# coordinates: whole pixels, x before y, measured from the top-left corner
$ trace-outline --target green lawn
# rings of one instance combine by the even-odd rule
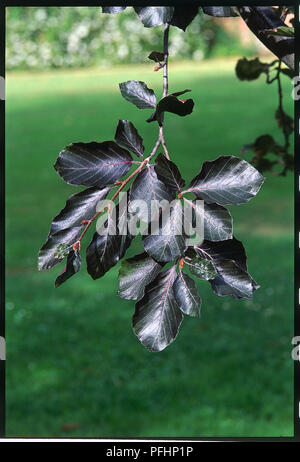
[[[291,358],[291,340],[293,333],[293,175],[282,178],[269,175],[260,193],[247,205],[230,208],[235,221],[235,234],[245,245],[250,273],[261,286],[251,301],[219,297],[212,293],[208,283],[201,281],[200,286],[203,303],[201,320],[185,318],[176,341],[161,353],[150,353],[143,348],[131,330],[131,319],[135,304],[116,297],[118,265],[97,282],[91,279],[84,269],[59,289],[54,290],[54,280],[61,268],[39,273],[36,266],[36,255],[48,232],[50,221],[64,205],[66,198],[79,189],[65,184],[52,168],[60,149],[70,142],[113,139],[118,118],[130,118],[144,138],[147,152],[151,150],[157,130],[155,124],[145,124],[150,111],[140,111],[121,97],[118,90],[118,82],[134,79],[146,81],[150,88],[160,89],[161,74],[152,72],[153,65],[44,73],[8,73],[7,78],[6,158],[7,196],[6,209],[7,231],[7,316],[7,436],[153,437],[260,436],[291,436],[293,432],[293,366]],[[170,92],[191,88],[196,107],[192,115],[182,119],[169,113],[166,117],[166,137],[171,157],[178,163],[185,178],[189,180],[200,170],[202,162],[223,155],[238,155],[242,145],[265,133],[281,138],[273,117],[277,99],[276,88],[265,84],[263,78],[253,82],[239,82],[234,75],[234,60],[170,65]],[[287,112],[292,112],[291,85],[287,78],[285,84]],[[139,250],[135,242],[127,255]]]

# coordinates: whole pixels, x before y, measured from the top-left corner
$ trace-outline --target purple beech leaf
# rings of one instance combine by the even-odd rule
[[[80,271],[81,265],[81,259],[80,255],[78,251],[71,250],[68,255],[66,265],[64,269],[56,279],[55,282],[55,288],[59,287],[59,286],[75,274]]]
[[[168,188],[177,192],[181,191],[185,184],[185,182],[182,178],[178,168],[175,163],[167,159],[163,154],[159,154],[156,159],[155,164],[155,171],[159,180],[161,180]]]
[[[197,198],[205,200],[208,203],[216,203],[220,205],[239,205],[248,202],[251,198],[255,196],[261,187],[265,179],[253,166],[244,160],[234,156],[222,156],[213,161],[204,162],[201,172],[191,181],[188,191],[194,193]]]
[[[255,290],[259,287],[251,277],[247,271],[243,271],[233,260],[219,260],[213,263],[218,273],[218,276],[210,282],[213,290],[217,295],[222,296],[230,295],[234,298],[252,298],[254,290]]]
[[[149,54],[148,59],[155,61],[153,62],[159,63],[164,61],[164,54],[163,52],[153,51]]]
[[[179,307],[184,314],[194,317],[200,317],[201,299],[199,295],[197,285],[196,287],[195,281],[182,271],[181,270],[175,281],[173,287],[175,298]]]
[[[146,7],[133,7],[145,27],[149,28],[162,25],[168,23],[171,19],[174,11],[174,7],[163,6],[163,7],[157,6],[159,7],[144,6]]]
[[[117,264],[120,259],[124,256],[126,251],[134,238],[129,232],[127,226],[127,207],[121,207],[119,202],[114,213],[113,209],[108,213],[107,220],[102,224],[94,235],[91,242],[88,247],[86,252],[87,270],[93,279],[97,279],[101,277],[114,266]]]
[[[193,226],[196,226],[197,220],[196,222],[197,217],[200,223],[202,219],[204,223],[204,239],[211,241],[221,241],[232,238],[233,228],[233,224],[231,215],[229,211],[225,208],[217,204],[210,204],[204,203],[204,207],[196,207],[195,201],[191,201],[184,198],[184,202],[188,204],[192,207],[193,215]]]
[[[131,185],[129,193],[129,208],[134,200],[143,200],[147,206],[147,209],[141,209],[136,211],[136,215],[144,222],[147,223],[158,218],[158,215],[151,216],[151,205],[153,205],[153,201],[165,201],[170,202],[175,199],[176,195],[174,191],[172,191],[161,181],[158,178],[153,165],[147,165],[136,177]]]
[[[173,96],[177,97],[182,95],[188,92],[192,92],[191,91],[190,89],[185,89],[185,90],[177,92],[174,92],[169,95],[169,96]]]
[[[123,97],[128,101],[134,104],[140,109],[155,108],[156,106],[156,98],[153,90],[148,88],[145,82],[133,80],[128,81],[119,84],[120,90]]]
[[[205,7],[203,6],[201,7],[204,13],[211,16],[220,17],[235,17],[239,15],[235,12],[234,7],[221,6]]]
[[[73,227],[65,229],[53,234],[49,235],[47,240],[40,250],[38,256],[38,270],[45,270],[49,269],[53,267],[62,261],[66,257],[62,254],[61,257],[54,256],[57,255],[56,250],[59,245],[64,244],[70,246],[77,241],[81,234],[82,226],[73,226]]]
[[[226,260],[224,259],[233,260],[242,270],[247,271],[246,259],[246,255],[244,247],[242,243],[234,237],[231,239],[218,242],[212,242],[205,240],[199,245],[194,246],[196,253],[202,258],[206,258],[213,261],[218,260]]]
[[[115,141],[120,145],[128,149],[137,155],[137,156],[142,158],[145,150],[142,137],[139,135],[137,130],[131,122],[127,120],[119,120],[115,136]]]
[[[188,6],[180,7],[175,6],[174,11],[171,22],[170,24],[179,28],[185,31],[186,29],[196,16],[198,14],[199,8],[199,7]]]
[[[151,122],[157,120],[160,126],[162,121],[162,113],[167,112],[173,113],[182,117],[192,113],[194,105],[194,101],[191,99],[183,100],[179,100],[177,97],[191,90],[185,90],[183,91],[174,93],[169,95],[165,97],[160,100],[156,107],[156,111],[147,119],[147,122]]]
[[[244,293],[247,299],[249,295],[249,280],[251,283],[251,294],[260,287],[249,274],[247,269],[245,248],[242,243],[233,237],[233,239],[219,242],[214,242],[204,241],[200,246],[194,246],[194,249],[200,258],[205,258],[212,262],[218,274],[216,278],[211,281],[212,289],[219,295],[231,295],[237,298],[244,298],[242,292],[238,293],[238,287],[245,282]],[[237,280],[238,281],[234,282],[234,277],[236,276]],[[228,262],[232,262],[228,265],[223,262]]]
[[[160,219],[151,223],[151,233],[143,237],[143,246],[146,252],[154,259],[159,262],[170,262],[182,256],[187,246],[186,241],[187,236],[185,234],[183,228],[184,220],[183,207],[180,200],[177,200],[174,206],[170,207],[170,211],[166,211],[163,215],[165,219]]]
[[[104,7],[103,5],[102,10],[103,13],[115,14],[119,13],[125,10],[127,8],[125,7]]]
[[[64,229],[74,226],[79,226],[82,220],[89,220],[95,215],[97,203],[101,200],[105,200],[110,190],[109,186],[103,189],[92,187],[72,195],[67,199],[65,207],[60,212],[52,221],[49,234],[53,234]]]
[[[119,272],[119,288],[118,295],[122,298],[130,300],[139,300],[144,294],[145,286],[152,282],[163,267],[163,265],[155,261],[144,252],[133,257],[122,261]]]
[[[133,328],[134,332],[141,342],[148,350],[158,352],[166,348],[176,337],[181,323],[183,319],[183,315],[176,301],[173,289],[173,285],[177,275],[175,265],[157,275],[153,282],[146,286],[145,290],[145,294],[141,300],[136,303],[136,307],[133,319]]]
[[[126,174],[130,170],[133,160],[129,152],[121,147],[113,141],[108,141],[100,143],[96,142],[84,143],[75,143],[68,146],[60,153],[58,158],[54,167],[58,173],[68,184],[77,185],[96,186],[101,188],[118,180]]]

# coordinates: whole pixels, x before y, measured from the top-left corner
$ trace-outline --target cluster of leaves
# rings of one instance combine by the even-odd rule
[[[195,282],[191,275],[199,279],[209,281],[214,292],[219,296],[230,295],[236,298],[250,298],[258,286],[248,273],[244,246],[233,235],[231,215],[225,206],[246,203],[257,194],[264,180],[261,174],[246,161],[234,156],[222,156],[213,161],[204,162],[201,170],[184,190],[185,183],[177,166],[160,153],[152,164],[152,155],[146,157],[142,138],[129,120],[119,120],[114,141],[79,143],[71,144],[61,151],[55,165],[56,172],[69,184],[87,186],[88,188],[71,196],[64,207],[52,222],[47,240],[39,252],[38,265],[40,270],[49,269],[66,259],[66,266],[55,282],[56,288],[79,271],[81,266],[80,242],[90,224],[98,214],[96,207],[99,200],[106,199],[121,183],[121,189],[128,184],[128,178],[134,178],[126,197],[128,203],[124,210],[130,210],[130,204],[137,199],[145,201],[150,211],[152,200],[165,200],[169,203],[177,198],[165,223],[161,221],[161,208],[156,218],[135,210],[137,218],[149,225],[153,232],[142,237],[143,252],[122,262],[119,274],[119,297],[137,301],[133,318],[133,330],[143,345],[151,351],[161,351],[175,339],[184,315],[200,316],[201,299]],[[111,208],[104,209],[107,218],[101,226],[101,232],[95,233],[86,251],[87,270],[93,279],[100,278],[121,260],[135,237],[130,233],[126,221],[124,233],[124,218],[120,201],[116,206],[117,232],[111,233],[111,227],[115,225]],[[182,116],[191,113],[190,109],[183,112],[177,108],[187,105],[176,98],[187,91],[173,93],[157,102],[154,92],[143,82],[133,80],[121,83],[120,88],[122,96],[139,108],[155,110],[153,120],[161,124],[160,114],[167,111]],[[204,200],[204,208],[200,211],[194,206],[194,213],[202,213],[204,224],[204,238],[196,245],[189,245],[189,237],[181,227],[185,201],[194,204],[195,199]],[[135,173],[122,180],[130,171],[133,164],[140,164]],[[194,200],[187,199],[188,192],[193,194]],[[140,160],[133,160],[132,153]]]
[[[194,278],[209,282],[213,291],[220,296],[230,295],[235,298],[251,298],[258,285],[248,272],[244,247],[233,235],[232,218],[226,206],[244,204],[256,195],[264,181],[263,176],[251,164],[235,156],[222,156],[213,161],[204,162],[200,171],[186,187],[178,166],[169,159],[163,136],[164,113],[168,112],[183,117],[192,113],[195,102],[191,99],[183,100],[178,98],[191,90],[186,89],[168,94],[165,85],[163,97],[159,100],[145,82],[132,80],[120,83],[120,90],[123,97],[140,109],[149,109],[153,111],[146,122],[157,122],[159,129],[159,137],[151,153],[146,157],[142,138],[132,123],[127,120],[119,120],[113,141],[82,143],[73,143],[61,151],[55,164],[55,170],[68,184],[88,186],[84,190],[69,197],[65,206],[52,221],[47,240],[40,250],[38,258],[39,270],[49,269],[66,259],[66,265],[55,281],[55,287],[59,286],[81,269],[81,242],[91,225],[101,213],[103,219],[86,250],[87,271],[93,279],[101,278],[124,257],[135,236],[128,224],[128,218],[136,217],[136,222],[147,224],[148,233],[142,233],[142,252],[121,262],[119,274],[119,297],[136,301],[132,324],[134,332],[145,347],[151,351],[161,351],[175,339],[184,316],[199,317],[202,303]],[[133,7],[146,28],[168,23],[184,29],[198,12],[198,8],[160,7]],[[184,211],[186,203],[192,208],[192,224],[203,222],[203,235],[194,243],[184,225]],[[216,16],[237,15],[231,7],[202,7],[204,12]],[[154,51],[148,57],[159,64],[158,68],[167,68],[167,52],[164,45],[164,52]],[[126,7],[103,7],[103,12],[116,13],[123,11]],[[114,203],[98,209],[99,200],[111,199]],[[137,200],[143,200],[147,207],[135,209],[132,205]],[[160,201],[157,211],[153,216],[152,209],[153,201]],[[154,158],[160,145],[164,147],[165,155],[160,153]],[[203,201],[203,208],[196,207],[197,199]],[[120,198],[120,192],[126,188],[128,194]],[[167,204],[172,204],[166,216]],[[134,172],[129,170],[138,164]]]
[[[239,16],[233,7],[200,7],[196,6],[182,7],[171,7],[167,6],[159,7],[143,6],[145,7],[133,7],[139,18],[145,27],[150,28],[168,23],[181,29],[185,30],[190,23],[191,23],[198,13],[200,8],[207,15],[218,17],[222,17]],[[123,12],[127,7],[102,7],[103,13],[107,13],[114,14]]]
[[[283,97],[281,83],[281,76],[284,75],[291,79],[295,76],[295,72],[290,69],[281,67],[281,62],[278,60],[268,63],[261,62],[259,58],[251,59],[244,58],[237,61],[236,74],[239,79],[243,81],[245,80],[250,81],[255,80],[265,73],[267,84],[278,83],[278,87],[279,103],[274,115],[276,121],[278,126],[283,133],[284,137],[284,144],[277,143],[272,136],[268,134],[264,134],[258,137],[254,142],[244,145],[240,152],[243,154],[250,149],[254,152],[254,156],[250,162],[261,172],[270,171],[275,174],[273,167],[278,166],[281,168],[280,175],[285,176],[288,170],[293,170],[294,160],[293,154],[289,152],[290,142],[290,137],[294,130],[294,120],[283,110],[282,101]],[[275,72],[275,77],[272,77],[272,72]]]

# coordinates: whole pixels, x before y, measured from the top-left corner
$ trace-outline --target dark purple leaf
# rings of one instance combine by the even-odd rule
[[[194,193],[197,198],[205,200],[208,203],[216,203],[220,205],[238,205],[247,202],[257,194],[265,179],[254,167],[244,160],[234,156],[222,156],[213,161],[205,162],[200,173],[191,181],[188,191]]]
[[[148,224],[151,220],[158,218],[155,205],[153,201],[162,201],[171,202],[176,196],[174,191],[169,190],[165,184],[158,179],[153,165],[147,165],[136,177],[131,186],[129,194],[130,206],[131,207],[133,201],[142,200],[147,206],[146,210],[142,208],[136,211],[137,216],[144,222]],[[154,206],[153,210],[153,214],[151,217],[151,206]]]
[[[201,7],[204,13],[211,16],[220,17],[234,17],[238,16],[233,7],[221,6],[205,7],[203,6]]]
[[[77,241],[81,234],[82,226],[76,226],[69,228],[65,229],[49,236],[46,242],[40,250],[38,256],[38,270],[46,270],[51,268],[61,262],[65,257],[64,253],[60,255],[62,256],[57,257],[56,250],[61,244],[65,244],[70,247]]]
[[[145,287],[154,280],[157,275],[161,270],[163,266],[155,261],[144,252],[125,260],[124,259],[120,267],[119,274],[119,290],[118,295],[122,298],[130,300],[139,300],[144,294]]]
[[[148,58],[153,61],[159,63],[164,61],[164,53],[156,51],[152,51],[149,55]]]
[[[216,278],[211,281],[212,289],[219,295],[231,295],[236,298],[247,298],[252,295],[253,291],[259,288],[259,286],[248,273],[246,261],[246,254],[242,243],[234,238],[232,239],[220,242],[214,242],[204,241],[201,245],[193,247],[197,254],[202,258],[206,258],[212,262],[218,274]]]
[[[158,352],[166,348],[176,337],[181,323],[183,319],[183,315],[176,301],[173,290],[173,284],[177,275],[175,267],[174,266],[158,274],[154,281],[145,287],[145,296],[136,303],[136,309],[133,318],[133,330],[141,342],[148,350]]]
[[[55,284],[55,288],[59,287],[59,286],[79,271],[81,267],[81,259],[80,255],[76,249],[76,251],[72,250],[71,250],[67,258],[67,262],[65,267],[61,274],[56,278]]]
[[[226,260],[224,259],[233,260],[242,270],[247,271],[246,259],[246,255],[244,247],[242,243],[234,237],[230,239],[218,242],[211,242],[205,239],[200,245],[194,246],[195,251],[201,258],[205,258],[209,259],[213,261],[220,260]]]
[[[156,104],[156,98],[153,90],[148,88],[145,82],[133,80],[128,81],[119,84],[120,90],[123,97],[127,100],[135,105],[140,109],[155,108]]]
[[[174,7],[170,7],[166,6],[160,7],[144,6],[146,7],[133,7],[138,15],[144,26],[149,28],[162,25],[168,23],[171,19],[174,11]]]
[[[113,141],[108,141],[101,143],[94,142],[86,143],[75,143],[66,147],[59,155],[54,168],[63,179],[70,184],[77,185],[96,186],[101,188],[118,180],[130,170],[133,160],[129,152],[121,147]]]
[[[175,6],[174,11],[171,22],[170,24],[179,28],[185,31],[186,29],[193,20],[198,13],[199,9],[199,7],[188,6],[180,7]]]
[[[211,241],[221,241],[232,238],[232,226],[233,228],[232,218],[230,212],[225,208],[217,204],[210,204],[204,203],[202,207],[197,207],[195,201],[191,201],[184,198],[184,202],[188,204],[193,208],[193,225],[196,226],[197,218],[199,223],[203,222],[204,228],[204,239]]]
[[[183,228],[184,220],[183,207],[180,200],[177,200],[169,210],[166,209],[158,221],[151,223],[151,233],[143,237],[143,245],[146,252],[154,259],[159,262],[167,262],[172,261],[182,256],[187,246],[187,238]]]
[[[146,122],[151,122],[157,120],[161,126],[162,120],[162,113],[167,112],[173,113],[182,117],[192,113],[194,105],[194,101],[191,99],[183,100],[179,100],[177,97],[191,90],[184,90],[184,91],[171,94],[161,99],[157,105],[155,113],[151,115]]]
[[[127,249],[130,245],[134,237],[130,235],[127,226],[127,207],[123,206],[119,203],[115,209],[111,209],[109,213],[106,221],[102,224],[94,235],[92,240],[88,247],[86,252],[87,270],[93,279],[97,279],[101,277],[114,266],[117,264],[120,259],[124,256]]]
[[[155,171],[159,180],[161,180],[168,188],[177,192],[181,190],[184,186],[185,182],[182,178],[178,168],[175,163],[167,159],[163,154],[159,154],[155,162]]]
[[[201,299],[199,295],[197,287],[194,280],[189,277],[188,275],[181,271],[180,272],[173,285],[173,289],[176,301],[179,307],[184,314],[195,317],[200,317]]]
[[[139,135],[137,130],[131,122],[127,120],[119,120],[115,136],[115,141],[120,145],[130,150],[134,153],[139,157],[143,157],[144,151],[145,149],[143,145],[143,138]]]
[[[219,260],[214,263],[218,276],[210,282],[213,290],[217,295],[222,296],[230,295],[236,298],[252,298],[254,290],[255,290],[259,287],[251,277],[247,271],[243,271],[234,261],[230,260]]]
[[[125,10],[127,8],[125,7],[104,7],[103,5],[102,10],[102,12],[105,13],[116,14],[121,12]]]
[[[61,211],[52,221],[49,234],[53,234],[64,229],[80,225],[82,220],[88,220],[95,216],[97,203],[101,200],[105,200],[110,190],[109,186],[103,189],[92,187],[72,195],[67,199],[65,207]]]

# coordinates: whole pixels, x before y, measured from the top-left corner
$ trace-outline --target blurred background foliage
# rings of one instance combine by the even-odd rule
[[[101,65],[106,66],[123,63],[128,64],[145,62],[150,51],[154,48],[161,48],[161,27],[145,28],[132,8],[128,8],[119,15],[102,14],[101,7],[11,7],[7,11],[7,33],[6,42],[7,50],[6,63],[7,69],[41,69]],[[175,26],[171,28],[169,52],[171,57],[182,60],[194,60],[198,61],[204,58],[233,55],[250,55],[262,49],[259,41],[253,38],[246,25],[238,18],[214,18],[200,12],[185,32]]]

